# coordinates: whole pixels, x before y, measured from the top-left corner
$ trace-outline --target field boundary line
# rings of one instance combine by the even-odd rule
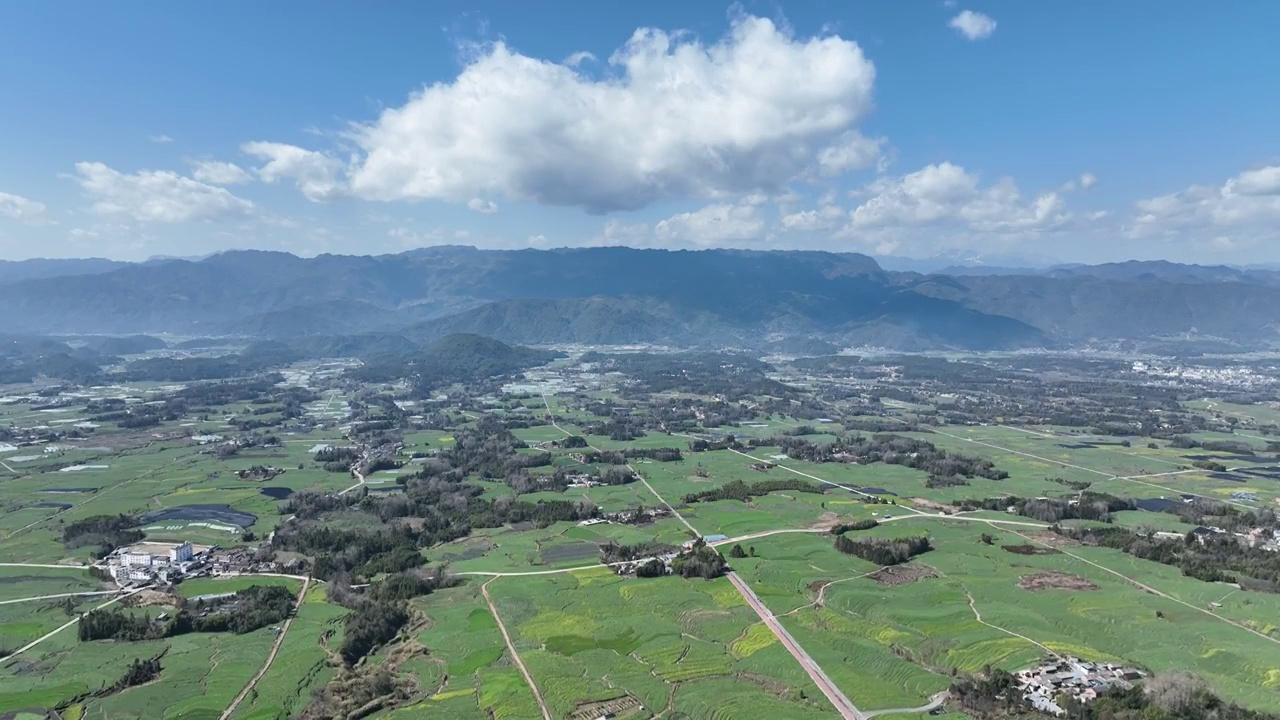
[[[310,584],[309,576],[304,581],[301,589],[294,603],[294,613],[284,621],[267,657],[258,671],[233,700],[229,706],[220,716],[219,720],[227,720],[266,674],[276,658],[294,619],[304,600]]]
[[[552,715],[547,707],[540,691],[518,653],[502,619],[488,591],[488,585],[498,578],[492,578],[481,586],[481,590],[488,607],[500,630],[507,648],[530,689],[538,705],[544,720],[552,720]]]

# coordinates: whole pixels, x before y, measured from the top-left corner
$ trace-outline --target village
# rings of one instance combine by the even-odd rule
[[[1132,682],[1145,677],[1145,673],[1135,668],[1108,663],[1097,663],[1070,656],[1048,656],[1041,665],[1017,672],[1015,678],[1023,699],[1037,711],[1062,716],[1068,714],[1062,704],[1068,697],[1081,702],[1090,702],[1113,687],[1126,689],[1132,686]]]
[[[187,578],[221,575],[235,575],[259,573],[273,574],[281,571],[279,564],[256,559],[254,550],[245,548],[225,549],[214,546],[195,545],[191,543],[140,542],[118,548],[93,567],[105,572],[122,588],[142,585],[178,583]]]

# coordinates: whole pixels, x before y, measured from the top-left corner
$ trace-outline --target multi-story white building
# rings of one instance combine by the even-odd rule
[[[122,565],[129,567],[150,567],[153,563],[153,557],[150,553],[142,552],[127,552],[120,555]]]
[[[193,556],[193,545],[188,541],[180,544],[169,550],[169,560],[174,563],[187,562],[191,560]]]

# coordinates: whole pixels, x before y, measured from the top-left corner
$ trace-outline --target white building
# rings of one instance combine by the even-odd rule
[[[193,545],[188,541],[180,544],[169,550],[169,558],[172,563],[189,562],[193,556]]]
[[[150,553],[140,552],[126,552],[121,555],[121,564],[127,567],[150,567],[153,562],[153,557]]]

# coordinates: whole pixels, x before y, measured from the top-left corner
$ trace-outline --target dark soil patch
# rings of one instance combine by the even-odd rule
[[[1195,461],[1199,460],[1222,461],[1249,462],[1254,463],[1264,459],[1254,455],[1210,455],[1200,454],[1198,455],[1183,455],[1185,459]]]
[[[815,593],[819,592],[822,588],[824,586],[831,582],[833,582],[829,580],[818,580],[810,583],[807,587],[808,590]]]
[[[487,543],[482,545],[472,545],[468,546],[458,553],[446,553],[442,554],[442,559],[451,562],[477,559],[485,556],[493,546]]]
[[[896,565],[884,568],[868,576],[877,582],[888,585],[900,585],[909,584],[925,578],[937,577],[936,569],[922,565]]]
[[[599,556],[600,550],[597,545],[585,542],[560,545],[542,548],[540,554],[544,563],[551,563],[574,560],[594,559]]]
[[[202,521],[237,525],[241,527],[248,527],[255,523],[257,518],[254,514],[234,509],[230,505],[195,504],[176,507],[144,514],[141,519],[142,524],[148,524],[156,522],[175,521],[197,522]]]
[[[1083,591],[1099,590],[1099,586],[1085,578],[1067,573],[1052,571],[1046,571],[1020,577],[1018,585],[1024,589],[1031,591],[1051,589],[1059,589]]]

